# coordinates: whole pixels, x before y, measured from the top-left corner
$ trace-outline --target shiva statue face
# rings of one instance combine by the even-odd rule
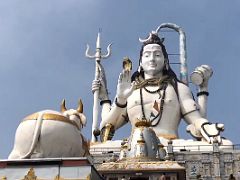
[[[163,54],[161,46],[157,44],[149,44],[144,47],[141,59],[141,63],[140,64],[142,67],[144,71],[144,74],[146,79],[155,77],[159,77],[162,75],[162,71],[164,67],[165,62],[164,64],[165,59]]]

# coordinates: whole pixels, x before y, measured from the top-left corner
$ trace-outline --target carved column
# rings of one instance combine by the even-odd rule
[[[220,161],[220,155],[218,142],[213,142],[213,176],[215,180],[221,180]]]

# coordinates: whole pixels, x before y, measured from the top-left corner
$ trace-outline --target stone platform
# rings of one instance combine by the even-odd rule
[[[163,147],[168,151],[168,157],[170,161],[174,161],[181,166],[185,168],[186,175],[186,179],[197,179],[200,175],[201,179],[222,180],[228,180],[232,173],[237,180],[238,176],[240,180],[240,145],[224,146],[220,146],[216,143],[209,145],[195,145],[190,141],[190,143],[185,145],[175,144],[169,144]],[[111,171],[105,172],[103,166],[106,169],[112,169],[109,167],[119,166],[124,167],[129,165],[125,164],[114,163],[112,162],[117,162],[120,152],[120,148],[121,144],[120,141],[109,141],[105,143],[96,144],[98,143],[92,145],[90,151],[93,157],[93,162],[96,168],[103,174],[109,173]],[[126,170],[125,172],[120,169],[119,174],[122,173],[128,174],[127,173],[130,169]],[[159,162],[154,164],[157,166],[164,162]],[[150,163],[152,167],[154,163]],[[118,171],[116,167],[115,172]],[[107,166],[110,168],[106,168]]]

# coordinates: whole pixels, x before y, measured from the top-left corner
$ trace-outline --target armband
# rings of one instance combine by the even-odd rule
[[[115,100],[115,102],[116,106],[120,108],[126,108],[127,106],[127,102],[124,104],[123,105],[118,103],[117,101],[117,97]]]
[[[205,91],[202,91],[197,93],[197,97],[203,95],[209,96],[209,92]]]
[[[107,103],[111,104],[111,100],[104,100],[100,101],[100,103],[101,107],[103,104]]]

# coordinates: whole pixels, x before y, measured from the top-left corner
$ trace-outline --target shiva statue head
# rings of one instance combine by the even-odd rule
[[[150,33],[150,34],[145,40],[139,39],[143,44],[140,51],[139,66],[137,71],[133,73],[132,80],[133,81],[137,78],[141,78],[145,79],[152,78],[160,78],[163,76],[167,76],[172,78],[173,79],[177,80],[177,76],[176,75],[171,68],[169,64],[168,54],[165,47],[163,43],[164,39],[159,37],[157,33],[154,31]]]

